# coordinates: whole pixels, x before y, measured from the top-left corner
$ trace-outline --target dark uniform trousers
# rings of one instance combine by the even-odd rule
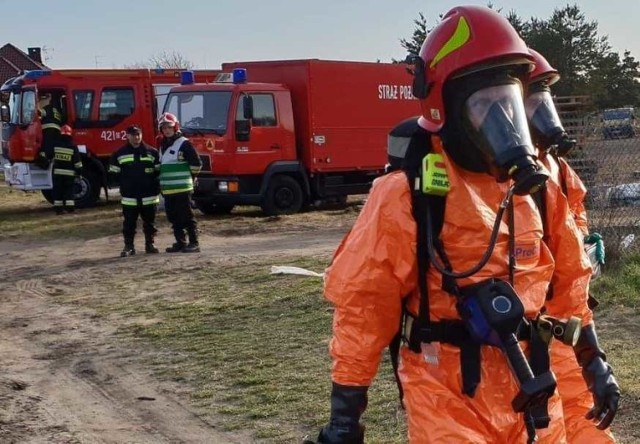
[[[157,209],[157,205],[155,204],[144,205],[138,204],[137,206],[129,205],[122,205],[122,210],[124,219],[123,224],[123,233],[125,245],[133,245],[135,235],[137,227],[137,221],[139,216],[143,222],[143,232],[145,236],[145,244],[153,244],[157,230],[155,227],[155,221]]]
[[[73,197],[73,189],[75,178],[74,176],[53,174],[52,181],[52,195],[54,203],[54,208],[56,211],[60,211],[64,208],[72,209],[76,206]]]
[[[172,225],[173,230],[177,243],[186,244],[185,229],[189,237],[190,242],[198,243],[197,225],[191,205],[191,192],[170,194],[164,196],[165,204],[165,209],[167,218]]]

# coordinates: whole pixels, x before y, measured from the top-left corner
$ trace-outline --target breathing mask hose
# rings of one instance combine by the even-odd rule
[[[492,254],[495,247],[501,221],[503,217],[505,210],[509,205],[514,192],[514,188],[512,185],[508,190],[499,208],[489,241],[489,245],[482,258],[476,265],[465,271],[456,273],[448,270],[437,260],[434,245],[432,229],[432,223],[430,211],[426,211],[427,235],[427,245],[429,257],[435,268],[443,275],[455,279],[462,279],[474,275],[487,264]]]

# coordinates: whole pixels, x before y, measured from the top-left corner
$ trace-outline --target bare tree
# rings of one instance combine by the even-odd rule
[[[147,61],[137,62],[129,65],[125,65],[125,68],[133,69],[136,68],[148,68],[152,69],[156,68],[175,69],[190,69],[194,68],[194,63],[187,59],[180,53],[176,51],[168,52],[164,51],[148,58]]]

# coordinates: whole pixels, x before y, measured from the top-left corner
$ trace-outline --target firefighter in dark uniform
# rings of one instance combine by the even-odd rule
[[[140,126],[132,125],[126,129],[128,143],[115,152],[111,157],[109,171],[113,174],[119,175],[122,210],[124,218],[123,225],[124,247],[120,257],[135,255],[134,239],[137,227],[138,216],[142,219],[145,238],[145,253],[152,254],[160,252],[154,245],[154,239],[157,232],[155,225],[155,220],[159,198],[159,155],[156,149],[143,142]]]
[[[60,135],[62,123],[62,115],[58,109],[52,105],[52,97],[50,93],[42,93],[39,98],[39,109],[42,133],[41,153],[43,151],[50,150],[57,141]]]
[[[52,183],[53,187],[52,191],[54,207],[56,214],[62,214],[65,209],[68,212],[73,212],[75,208],[75,204],[73,196],[73,189],[76,176],[79,175],[82,169],[82,163],[79,151],[77,147],[72,141],[72,128],[68,125],[63,125],[60,130],[57,140],[50,143],[39,154],[41,164],[47,164],[53,161],[52,176]]]
[[[160,179],[161,191],[165,201],[165,209],[168,219],[172,226],[176,242],[165,250],[170,253],[179,252],[189,253],[200,251],[197,229],[197,225],[191,205],[191,197],[194,187],[194,178],[199,172],[202,167],[202,162],[190,141],[180,132],[178,119],[172,113],[164,113],[160,118],[158,124],[163,137],[161,141],[161,156]],[[187,245],[185,230],[189,240]]]

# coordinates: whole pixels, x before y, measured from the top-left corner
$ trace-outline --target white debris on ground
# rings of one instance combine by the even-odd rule
[[[290,266],[271,266],[271,274],[290,274],[307,276],[318,277],[324,277],[324,273],[319,273],[306,269],[300,267]]]

